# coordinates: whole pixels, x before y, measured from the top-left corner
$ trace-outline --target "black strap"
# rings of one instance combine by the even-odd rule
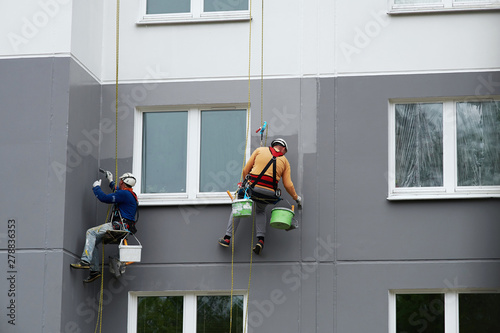
[[[253,188],[261,179],[264,175],[267,170],[270,166],[272,163],[273,167],[273,188],[276,192],[277,187],[276,180],[276,157],[273,156],[272,158],[264,168],[257,178],[250,186]]]

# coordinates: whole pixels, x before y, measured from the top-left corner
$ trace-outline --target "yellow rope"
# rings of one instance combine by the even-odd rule
[[[115,180],[118,176],[118,84],[119,62],[119,22],[120,4],[120,0],[117,0],[116,15],[116,57],[115,62],[116,62],[115,92]]]
[[[231,284],[230,303],[230,324],[229,333],[231,333],[232,325],[232,309],[233,301],[234,281],[234,217],[233,215],[232,222],[232,229],[231,244],[232,248],[231,267]]]
[[[263,104],[264,88],[263,90],[264,82],[263,78],[264,68],[264,0],[262,0],[261,11],[262,11],[261,32],[261,129],[264,124],[263,117]],[[266,136],[266,142],[267,140],[267,134]],[[261,147],[262,145],[262,140],[261,142]]]
[[[102,257],[101,276],[100,297],[99,301],[98,312],[98,316],[96,325],[94,333],[98,332],[97,331],[97,327],[99,327],[99,332],[101,332],[102,328],[102,322],[103,302],[103,290],[104,270],[104,244],[102,244]]]
[[[251,93],[251,63],[252,41],[252,21],[251,17],[252,11],[252,0],[249,0],[249,16],[250,14],[249,26],[248,60],[248,92],[247,115],[247,125],[245,137],[245,147],[243,157],[242,171],[240,177],[240,182],[244,181],[243,180],[243,171],[246,164],[246,155],[248,144],[248,140],[250,129]],[[229,333],[231,333],[232,327],[232,319],[234,284],[234,218],[233,216],[232,227],[232,232],[231,241],[232,245],[231,270],[231,281],[230,304],[230,322]],[[235,199],[237,196],[237,190],[235,193]],[[252,243],[253,241],[253,230],[252,232]],[[246,322],[245,325],[246,328]]]
[[[252,48],[251,44],[252,36],[252,22],[251,18],[252,8],[252,0],[249,0],[249,13],[250,17],[249,24],[249,52],[248,56],[249,60],[248,65],[248,92],[247,115],[247,125],[245,139],[245,146],[243,159],[242,172],[240,176],[240,182],[244,181],[243,180],[243,170],[246,163],[246,152],[248,144],[248,140],[250,127],[250,118],[251,96],[251,52]]]
[[[118,80],[119,58],[119,22],[120,4],[120,0],[117,0],[116,7],[116,67],[115,90],[115,176],[116,180],[118,176]],[[104,252],[104,243],[101,244],[102,250],[101,271],[101,275],[100,296],[98,310],[98,316],[96,325],[94,333],[98,332],[97,331],[97,327],[99,327],[99,332],[103,331],[102,330],[102,324],[103,300],[104,278],[104,261],[105,257]],[[108,206],[107,214],[106,219],[106,223],[108,220],[111,206]]]
[[[248,319],[248,307],[250,295],[249,292],[250,292],[251,276],[252,271],[253,253],[253,244],[254,240],[253,235],[254,237],[255,223],[255,214],[253,214],[252,231],[250,253],[250,254],[249,277],[247,291],[246,307],[244,325],[244,333],[246,332],[247,325]]]

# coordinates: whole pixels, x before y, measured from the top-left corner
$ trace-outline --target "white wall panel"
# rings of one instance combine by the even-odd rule
[[[3,38],[0,39],[0,56],[7,57],[30,55],[41,55],[48,54],[69,53],[71,40],[70,30],[72,7],[72,1],[68,0],[24,0],[22,1],[10,1],[2,3],[0,26]]]
[[[500,64],[500,48],[494,46],[494,41],[499,40],[498,20],[500,16],[499,12],[478,12],[435,14],[421,14],[394,16],[387,15],[387,2],[383,0],[366,0],[353,2],[337,1],[336,16],[337,20],[336,29],[338,36],[336,43],[338,62],[337,72],[341,74],[420,71],[455,71],[498,68]]]
[[[301,17],[300,22],[302,41],[301,49],[302,57],[302,75],[308,75],[331,74],[334,72],[335,50],[334,40],[335,32],[335,1],[327,1],[319,0],[309,1],[303,0],[301,3]]]
[[[165,79],[195,79],[239,77],[246,78],[248,73],[249,22],[202,23],[192,24],[137,26],[136,22],[140,12],[140,6],[138,1],[134,3],[122,3],[120,17],[120,80],[140,80],[147,76],[152,68],[160,68],[163,73],[168,73]],[[290,1],[265,2],[264,43],[264,73],[269,76],[280,75],[301,75],[301,47],[303,19],[301,11],[303,0],[292,0]],[[252,11],[252,75],[260,76],[261,56],[261,3],[254,0]],[[115,39],[114,20],[104,20],[104,81],[114,80],[114,45]],[[115,17],[115,7],[107,2],[105,10],[105,17]]]
[[[73,5],[73,15],[71,41],[71,52],[75,58],[89,70],[94,75],[100,78],[102,70],[102,45],[103,23],[103,0],[76,0]],[[114,18],[111,20],[114,22]],[[105,19],[110,20],[110,18]]]
[[[387,14],[388,4],[386,0],[337,1],[327,0],[276,0],[265,2],[264,23],[264,72],[266,76],[351,75],[355,74],[479,70],[491,70],[499,67],[500,48],[490,46],[492,41],[499,40],[500,30],[496,28],[500,13],[493,11],[429,14],[419,14],[392,16]],[[141,13],[140,1],[122,2],[120,17],[120,81],[135,81],[148,79],[179,80],[246,78],[248,73],[249,22],[192,23],[140,26],[136,24]],[[104,2],[103,61],[102,81],[107,82],[115,80],[115,10],[116,2]],[[252,75],[258,77],[260,73],[261,41],[261,2],[253,0],[252,17]]]

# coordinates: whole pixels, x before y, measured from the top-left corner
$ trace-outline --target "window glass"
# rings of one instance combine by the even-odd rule
[[[190,6],[191,0],[167,0],[169,1],[161,0],[147,0],[146,14],[162,14],[185,13],[190,13]]]
[[[500,294],[496,293],[488,294],[479,294],[459,294],[459,333],[500,332]]]
[[[204,0],[204,12],[225,11],[229,11],[248,10],[248,0]]]
[[[243,332],[243,296],[233,296],[232,309],[232,324],[230,321],[231,296],[197,296],[197,324],[196,333],[212,333],[229,332],[231,327],[231,332],[238,333]]]
[[[137,333],[156,333],[154,332],[182,333],[183,327],[183,296],[155,296],[153,297],[138,297],[137,324]]]
[[[396,294],[396,332],[415,333],[429,332],[436,333],[444,333],[444,319],[445,315],[444,308],[444,294]]]
[[[396,141],[396,187],[435,187],[443,185],[443,108],[441,103],[418,103],[416,104],[396,104],[395,109],[396,133],[395,137]]]
[[[143,115],[143,133],[141,189],[141,193],[186,193],[187,144],[187,127],[188,111],[182,111],[180,112],[145,112]]]
[[[243,162],[245,150],[246,120],[246,110],[216,111],[201,111],[200,160],[200,192],[224,192],[229,188],[238,182],[241,176],[241,169]]]
[[[500,185],[500,115],[500,102],[460,102],[456,103],[457,115],[457,184],[460,186],[483,186]]]

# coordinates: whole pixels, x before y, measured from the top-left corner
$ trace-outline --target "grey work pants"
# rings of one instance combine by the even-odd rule
[[[252,209],[252,214],[255,218],[256,232],[256,237],[265,237],[267,221],[266,220],[266,208],[268,204],[254,201]],[[231,210],[228,222],[226,233],[227,236],[232,236],[233,230],[233,214]],[[261,188],[255,186],[254,191],[267,195],[272,196],[274,193],[274,191]],[[242,218],[234,217],[234,234],[236,231]],[[252,218],[251,216],[247,218]]]
[[[86,240],[84,249],[82,254],[81,259],[90,263],[90,271],[99,271],[99,251],[97,251],[97,245],[101,243],[104,236],[107,230],[113,230],[112,223],[106,223],[101,225],[88,229],[86,233]]]

